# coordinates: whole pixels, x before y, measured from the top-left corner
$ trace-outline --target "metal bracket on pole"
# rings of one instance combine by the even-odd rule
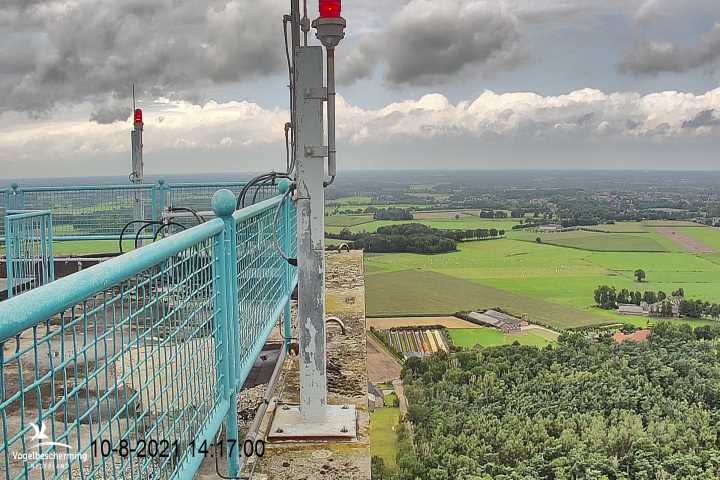
[[[311,158],[326,158],[329,154],[329,150],[327,146],[305,146],[305,156]]]
[[[324,87],[319,88],[308,88],[305,92],[305,97],[306,99],[327,101],[328,95],[328,89]]]

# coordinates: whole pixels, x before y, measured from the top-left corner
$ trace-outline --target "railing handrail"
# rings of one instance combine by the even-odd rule
[[[37,217],[45,215],[50,215],[53,213],[49,210],[6,210],[6,216],[12,216],[14,220],[20,220],[24,219]]]
[[[99,264],[0,303],[0,341],[13,337],[84,300],[128,279],[199,243],[221,232],[225,226],[221,219],[214,219],[154,243]]]
[[[91,191],[114,190],[150,190],[160,185],[156,183],[154,184],[139,184],[99,185],[86,185],[64,186],[34,186],[24,187],[20,186],[4,190],[6,192],[16,192],[20,193],[41,192],[76,191]]]
[[[18,193],[23,192],[37,192],[78,191],[126,190],[146,190],[158,187],[162,187],[170,189],[175,188],[219,188],[229,186],[243,186],[247,184],[247,181],[230,181],[226,182],[185,182],[179,183],[163,182],[136,184],[118,184],[96,185],[80,185],[58,186],[32,186],[24,187],[20,185],[14,184],[15,187],[0,189],[0,193],[17,191]]]

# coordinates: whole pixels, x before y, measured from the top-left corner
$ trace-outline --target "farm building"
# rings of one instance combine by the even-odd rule
[[[372,383],[368,383],[368,407],[371,412],[378,408],[383,408],[385,405],[383,392],[376,386]]]
[[[562,225],[556,224],[548,224],[546,225],[540,225],[537,230],[540,232],[550,233],[553,232],[559,232],[563,230],[563,229]]]
[[[641,305],[629,304],[619,304],[618,306],[617,313],[621,315],[625,315],[642,316],[648,314],[648,308]]]
[[[472,312],[467,315],[472,321],[499,329],[506,333],[519,332],[523,326],[527,326],[528,322],[522,319],[517,318],[507,314],[493,310],[488,310],[482,313],[476,312]]]
[[[672,311],[672,316],[676,318],[680,318],[680,304],[682,300],[681,298],[674,297],[668,300],[670,302]],[[652,316],[661,316],[662,311],[664,302],[658,302],[653,304],[648,307],[648,313]]]

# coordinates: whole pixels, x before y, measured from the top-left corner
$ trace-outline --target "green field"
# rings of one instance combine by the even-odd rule
[[[373,215],[334,215],[326,217],[325,222],[326,226],[333,227],[350,227],[367,223],[372,222],[374,218]]]
[[[413,271],[403,271],[369,275],[366,281],[366,293],[367,315],[373,317],[445,315],[461,311],[481,309],[499,308],[517,315],[528,313],[535,322],[560,328],[572,328],[592,324],[612,323],[612,321],[596,313],[550,303],[540,299],[433,272]]]
[[[368,205],[373,201],[372,197],[366,196],[355,196],[351,197],[344,197],[333,200],[329,200],[325,203],[332,205],[349,206],[364,206]]]
[[[707,227],[683,227],[677,229],[681,234],[690,237],[719,252],[720,252],[720,230],[715,228]]]
[[[400,411],[399,408],[386,407],[377,409],[370,414],[370,447],[371,455],[381,457],[388,468],[394,471],[397,467],[396,458],[398,442],[397,435],[395,429],[399,424]]]
[[[594,306],[593,293],[596,287],[603,284],[640,291],[650,290],[670,292],[680,287],[684,288],[688,296],[712,302],[720,302],[720,254],[698,255],[680,251],[658,252],[598,252],[509,239],[490,242],[469,242],[460,244],[458,252],[439,255],[385,254],[365,254],[367,312],[369,316],[391,316],[449,314],[468,309],[500,307],[516,314],[527,313],[531,321],[562,328],[623,322],[645,325],[647,319],[618,316],[615,312],[598,309]],[[720,231],[702,228],[689,228],[709,237],[701,239],[707,243],[720,242]],[[633,271],[639,268],[646,270],[647,280],[640,285],[633,279]]]
[[[86,241],[57,241],[53,242],[53,252],[55,256],[76,255],[87,255],[99,253],[119,253],[119,242],[114,240],[88,240]],[[125,252],[133,249],[134,245],[134,240],[123,241],[123,247]]]
[[[593,251],[628,252],[665,252],[678,250],[673,244],[654,232],[636,233],[606,233],[586,231],[573,231],[571,232],[545,233],[527,233],[515,234],[513,238],[524,241],[536,242],[539,237],[543,243],[556,246]]]
[[[496,329],[488,328],[480,329],[448,329],[447,331],[455,346],[466,348],[472,348],[477,345],[488,347],[506,345],[510,345],[516,341],[523,345],[544,347],[552,341],[540,333],[530,332],[524,332],[517,334],[506,334]]]

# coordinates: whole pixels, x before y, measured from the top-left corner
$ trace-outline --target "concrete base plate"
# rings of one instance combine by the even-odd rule
[[[354,405],[343,406],[339,405],[327,405],[327,412],[326,421],[322,423],[306,423],[303,419],[299,405],[281,405],[276,409],[268,437],[269,441],[311,441],[334,440],[353,440],[357,438],[357,413]]]

